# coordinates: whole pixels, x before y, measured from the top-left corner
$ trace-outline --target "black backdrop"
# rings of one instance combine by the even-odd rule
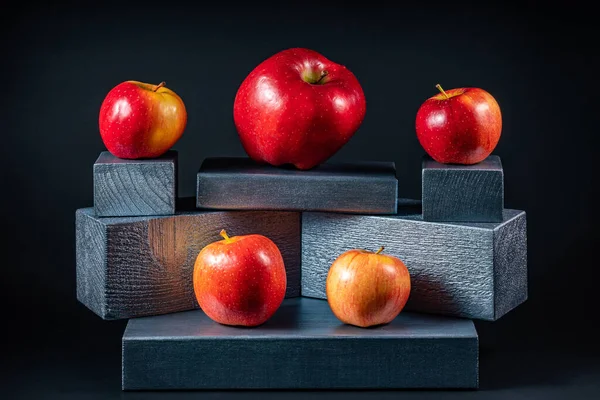
[[[3,11],[2,38],[1,154],[2,166],[2,273],[1,283],[4,341],[0,382],[17,398],[139,398],[140,394],[120,392],[120,338],[126,321],[102,321],[75,300],[74,210],[92,205],[92,164],[104,148],[97,129],[98,110],[105,95],[116,84],[129,79],[157,83],[163,80],[184,99],[189,117],[186,133],[174,148],[180,152],[180,196],[193,196],[196,170],[205,156],[244,156],[232,122],[232,103],[239,84],[255,65],[275,52],[290,47],[309,47],[350,68],[362,83],[367,99],[367,117],[357,134],[332,160],[395,160],[402,197],[420,198],[420,161],[423,154],[414,131],[414,116],[421,102],[436,92],[436,82],[446,87],[479,86],[494,94],[502,109],[504,125],[501,140],[494,153],[502,158],[506,183],[505,206],[528,211],[529,301],[494,323],[477,323],[481,345],[481,390],[467,395],[500,399],[519,390],[524,395],[585,397],[600,389],[598,347],[594,345],[598,271],[592,247],[598,243],[593,200],[597,202],[596,154],[599,87],[594,79],[599,66],[593,14],[573,1],[559,8],[528,1],[517,6],[423,2],[419,4],[393,6],[371,1],[355,5],[332,2],[298,1],[283,5],[260,2],[187,5],[174,2],[129,4],[113,2],[52,6],[36,3],[16,3],[16,12]],[[379,395],[436,398],[443,394],[412,391]],[[210,398],[259,396],[255,393],[204,394]],[[329,392],[328,397],[346,398],[347,393]],[[279,398],[280,392],[260,396]],[[286,391],[287,398],[300,396]]]

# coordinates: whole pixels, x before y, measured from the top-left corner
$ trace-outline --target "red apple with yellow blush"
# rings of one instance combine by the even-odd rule
[[[438,84],[436,86],[440,93],[426,100],[419,108],[416,118],[416,131],[419,142],[427,154],[440,163],[469,165],[479,163],[485,159],[493,152],[499,141],[502,129],[502,117],[499,105],[494,97],[484,89],[471,87],[445,90]]]
[[[156,85],[134,81],[127,81],[121,83],[109,91],[102,103],[99,115],[99,128],[101,137],[108,151],[118,158],[131,159],[156,158],[168,151],[182,136],[187,123],[187,112],[182,99],[162,82]]]
[[[327,300],[334,315],[340,320],[345,323],[361,327],[367,327],[389,323],[401,312],[408,300],[411,289],[410,275],[406,265],[398,258],[381,252],[385,249],[382,247],[376,252],[359,249],[349,250],[339,256],[330,267],[326,281],[326,292]]]
[[[193,287],[199,306],[209,318],[224,325],[245,326],[250,327],[264,324],[276,311],[284,300],[287,284],[286,273],[283,258],[275,243],[263,235],[254,234],[229,237],[223,229],[220,234],[224,239],[205,246],[198,255],[193,269]]]

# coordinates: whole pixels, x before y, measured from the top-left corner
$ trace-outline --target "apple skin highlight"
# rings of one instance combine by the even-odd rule
[[[493,96],[485,90],[478,88],[458,88],[445,91],[439,87],[442,92],[426,100],[420,107],[417,113],[415,126],[418,139],[425,152],[439,163],[469,165],[479,163],[485,159],[493,152],[499,141],[502,129],[502,117],[499,105]]]
[[[162,84],[155,85],[134,81],[125,81],[114,87],[106,96],[101,106],[99,116],[99,128],[101,137],[108,151],[118,158],[131,159],[156,158],[168,151],[182,136],[187,123],[187,113],[183,100],[174,92]]]
[[[292,48],[275,54],[258,65],[244,80],[236,93],[233,112],[234,122],[245,151],[254,161],[278,166],[290,164],[301,170],[310,169],[324,162],[348,142],[361,125],[366,113],[366,101],[362,88],[354,74],[344,66],[333,62],[313,50],[300,48]]]

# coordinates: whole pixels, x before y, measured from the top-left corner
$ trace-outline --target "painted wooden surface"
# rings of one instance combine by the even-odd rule
[[[96,215],[101,217],[132,216],[171,215],[175,213],[175,205],[177,194],[177,152],[172,150],[160,157],[153,159],[147,159],[129,160],[117,158],[107,151],[102,152],[93,167],[94,185],[94,206]]]
[[[496,320],[523,302],[527,299],[527,263],[526,212],[515,210],[505,210],[503,223],[439,223],[423,221],[419,209],[414,206],[399,205],[398,216],[376,216],[346,215],[330,213],[304,213],[302,220],[302,275],[301,292],[302,296],[326,299],[325,287],[328,269],[338,255],[355,247],[375,251],[381,246],[385,247],[384,253],[400,258],[406,265],[411,275],[412,290],[406,309],[416,311],[485,320]]]
[[[197,175],[197,207],[207,209],[297,210],[301,211],[312,210],[374,214],[392,214],[396,212],[398,184],[395,174],[395,164],[391,162],[370,162],[346,164],[324,164],[308,171],[300,171],[295,169],[256,164],[247,158],[208,158],[203,163]]]
[[[76,234],[77,294],[78,300],[104,319],[122,319],[194,309],[197,305],[192,284],[192,275],[195,259],[202,248],[208,244],[221,239],[218,232],[223,228],[232,236],[255,233],[267,236],[280,248],[287,272],[287,297],[299,296],[300,279],[300,214],[296,212],[225,211],[221,212],[178,212],[175,216],[97,218],[90,207],[76,211]]]
[[[463,165],[441,164],[427,156],[423,158],[422,169],[422,189],[423,217],[424,221],[447,222],[499,222],[503,221],[504,195],[504,177],[500,157],[492,155],[480,163],[473,165]]]
[[[255,328],[243,328],[226,326],[215,323],[199,310],[129,320],[122,342],[122,386],[124,390],[203,389],[312,389],[385,388],[478,388],[478,337],[472,320],[403,312],[389,324],[367,329],[342,324],[331,312],[326,301],[306,298],[286,299],[275,315],[263,325]]]

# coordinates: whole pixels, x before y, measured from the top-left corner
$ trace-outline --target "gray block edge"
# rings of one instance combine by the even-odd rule
[[[503,223],[493,231],[494,239],[494,266],[520,263],[522,268],[517,270],[517,274],[511,274],[512,279],[508,282],[503,281],[501,272],[495,268],[493,277],[498,289],[494,294],[494,315],[492,321],[497,320],[515,309],[528,300],[528,275],[527,232],[527,215],[525,211],[521,212]],[[508,223],[519,224],[519,230],[522,235],[522,240],[517,240],[517,247],[506,244],[511,238],[502,236]],[[512,256],[521,258],[508,263],[498,262],[498,259],[504,256]],[[519,296],[506,296],[508,292],[521,294]],[[513,249],[505,254],[501,251],[503,249]]]
[[[100,246],[95,247],[98,253],[104,254],[107,244],[107,237],[106,226],[99,220],[85,213],[83,208],[76,210],[76,293],[76,297],[79,302],[103,319],[111,319],[106,306],[106,295],[105,280],[100,284],[96,284],[86,285],[87,281],[82,278],[89,276],[89,273],[83,273],[81,269],[84,268],[88,270],[93,263],[86,262],[82,262],[79,256],[81,254],[87,254],[82,249],[84,239],[78,233],[88,231],[78,227],[79,223],[88,226],[96,226],[99,228]],[[97,261],[101,260],[103,265],[97,265],[98,268],[106,270],[106,257],[100,256]],[[93,301],[89,300],[90,296],[99,300]],[[104,277],[101,273],[97,276]]]

